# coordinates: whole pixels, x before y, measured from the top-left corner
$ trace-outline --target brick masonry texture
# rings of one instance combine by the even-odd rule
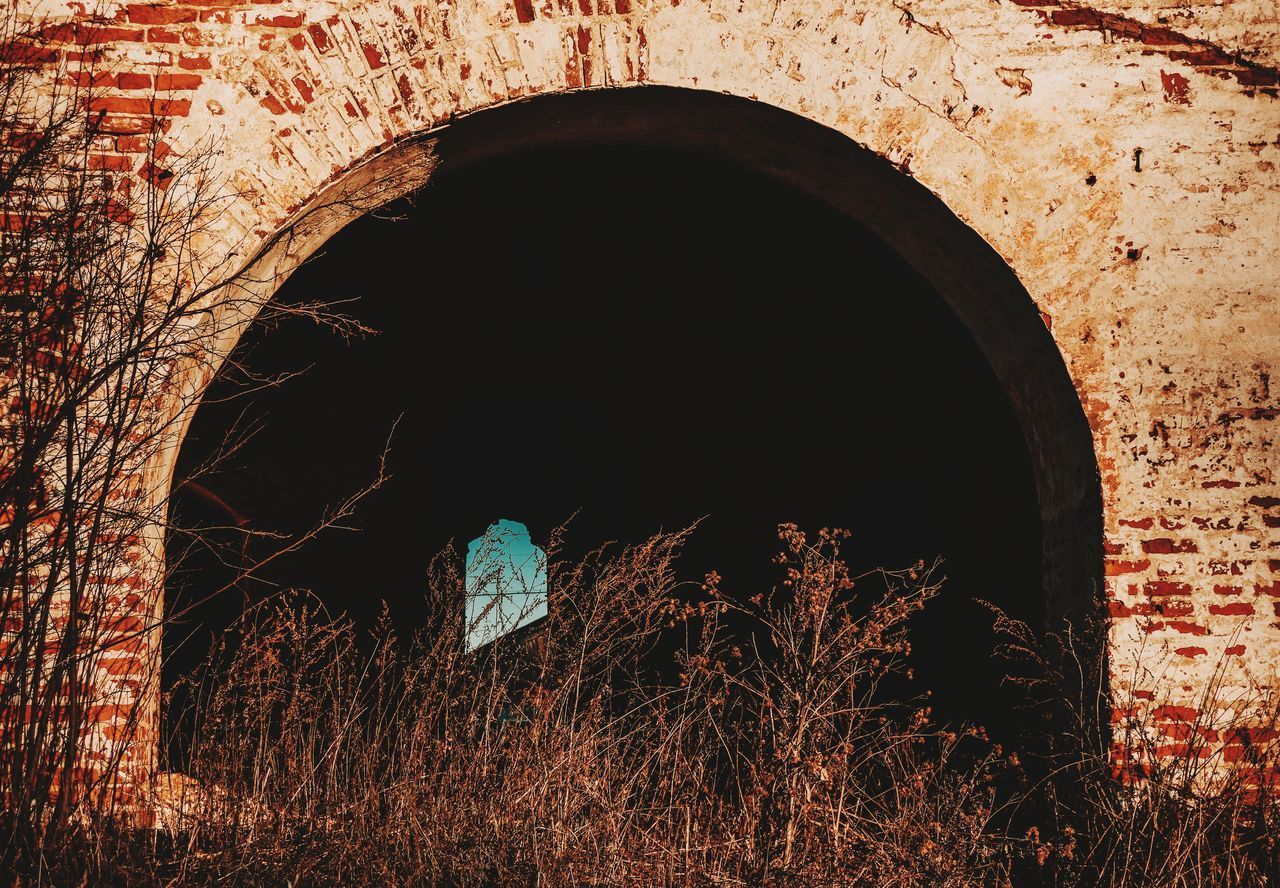
[[[434,138],[445,138],[450,120],[515,100],[579,90],[661,85],[724,93],[777,106],[842,133],[918,180],[999,253],[1021,281],[1053,336],[1087,416],[1101,478],[1105,600],[1110,612],[1109,658],[1114,699],[1133,700],[1173,738],[1200,713],[1210,676],[1223,669],[1216,705],[1226,709],[1276,689],[1280,681],[1280,469],[1275,442],[1280,401],[1271,377],[1280,346],[1280,113],[1276,6],[1265,2],[1057,4],[1046,0],[660,0],[374,0],[367,2],[26,3],[32,13],[52,16],[51,49],[101,53],[102,167],[162,181],[167,171],[141,163],[142,135],[158,125],[176,154],[212,136],[220,147],[218,175],[237,196],[204,235],[208,256],[255,256],[269,273],[263,297],[351,214],[307,215],[333,195],[376,185],[403,192],[430,176]],[[156,457],[153,495],[163,497],[177,446]],[[271,238],[300,220],[307,220],[287,245]],[[235,343],[230,334],[210,346],[223,354]],[[1222,735],[1229,756],[1246,740]],[[1135,715],[1127,704],[1116,708],[1117,721]]]

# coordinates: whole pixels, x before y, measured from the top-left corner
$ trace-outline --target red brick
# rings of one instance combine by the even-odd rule
[[[165,44],[176,44],[182,42],[182,38],[178,33],[168,29],[162,28],[149,28],[147,31],[147,42]]]
[[[122,724],[112,723],[101,726],[99,730],[103,737],[112,741],[116,741],[132,739],[137,740],[139,732],[139,725],[126,722]]]
[[[198,10],[168,5],[130,5],[127,10],[127,18],[132,23],[148,25],[163,25],[183,23],[196,21],[198,14]]]
[[[369,68],[371,70],[376,70],[386,65],[386,63],[382,56],[381,48],[375,44],[367,42],[363,42],[361,46]]]
[[[139,29],[115,28],[111,27],[95,27],[82,30],[82,35],[77,35],[80,40],[87,44],[101,44],[127,42],[142,42],[144,38],[144,31]]]
[[[278,15],[270,17],[259,17],[256,23],[261,26],[270,27],[295,29],[301,27],[303,23],[304,17],[301,13],[292,15]]]
[[[159,188],[164,189],[170,184],[174,175],[172,171],[158,167],[149,162],[143,165],[139,170],[139,177]]]
[[[1232,57],[1215,47],[1202,47],[1195,50],[1174,50],[1168,52],[1169,58],[1176,61],[1181,61],[1194,66],[1215,66],[1232,64]]]
[[[142,73],[130,72],[122,72],[118,78],[118,86],[122,89],[150,89],[152,85],[152,80],[151,75]]]
[[[1233,744],[1253,745],[1270,742],[1280,738],[1280,734],[1275,729],[1268,727],[1238,727],[1224,732],[1224,743]]]
[[[1162,617],[1178,617],[1191,615],[1195,610],[1195,606],[1191,601],[1183,599],[1168,599],[1161,602],[1154,607]]]
[[[292,78],[292,84],[301,98],[305,103],[310,104],[314,98],[314,91],[310,83],[300,76]]]
[[[1157,747],[1153,753],[1159,758],[1176,758],[1180,759],[1193,758],[1208,758],[1213,752],[1205,746],[1198,746],[1194,751],[1189,743],[1174,743]]]
[[[117,151],[124,153],[142,153],[148,151],[149,140],[138,136],[120,136],[114,139]]]
[[[136,593],[129,593],[122,596],[115,595],[107,597],[107,605],[114,609],[135,609],[141,607],[144,603],[144,598]]]
[[[1143,584],[1143,591],[1148,595],[1153,596],[1176,595],[1190,595],[1193,589],[1188,583],[1164,581],[1152,581]]]
[[[106,72],[81,70],[72,72],[65,77],[63,82],[69,85],[97,88],[107,88],[118,85],[116,75]]]
[[[1198,551],[1194,541],[1189,540],[1175,541],[1168,538],[1158,538],[1144,541],[1140,545],[1145,553],[1156,554],[1193,553]]]
[[[108,659],[104,659],[101,665],[102,670],[111,675],[136,675],[145,671],[146,665],[143,661],[136,658],[124,657],[116,657]]]
[[[1145,559],[1141,560],[1125,560],[1107,559],[1105,566],[1105,576],[1117,576],[1130,573],[1138,573],[1145,572],[1150,566],[1150,561]]]
[[[156,74],[155,81],[156,89],[160,91],[176,91],[197,89],[203,81],[203,76],[195,74],[173,73]]]
[[[133,616],[125,616],[115,621],[109,628],[110,631],[118,635],[134,634],[143,630],[146,626],[139,617]]]
[[[1152,528],[1154,524],[1154,519],[1150,517],[1139,519],[1120,519],[1118,523],[1122,526],[1144,530],[1148,530]]]
[[[1135,40],[1139,38],[1143,30],[1142,24],[1136,21],[1126,19],[1122,17],[1113,15],[1103,15],[1103,27],[1110,31],[1115,35],[1125,39]]]
[[[212,69],[212,65],[209,55],[186,53],[180,53],[178,60],[178,66],[183,69],[188,70],[208,70]]]
[[[1250,755],[1249,751],[1246,747],[1238,745],[1230,745],[1222,748],[1221,753],[1224,762],[1231,763],[1236,763],[1244,760]]]
[[[164,97],[136,97],[106,96],[92,101],[92,109],[115,113],[154,116],[184,116],[189,113],[191,105],[188,99],[171,99]]]
[[[94,723],[102,723],[114,721],[120,718],[128,718],[133,707],[110,704],[104,704],[88,707],[85,713],[86,721]]]
[[[1114,618],[1124,618],[1132,616],[1153,616],[1156,612],[1156,608],[1149,603],[1141,602],[1131,605],[1121,601],[1112,599],[1108,603],[1109,615]]]
[[[100,154],[87,156],[87,165],[88,169],[108,170],[124,172],[131,170],[133,166],[133,159],[127,156]]]
[[[1159,733],[1163,736],[1177,740],[1189,740],[1197,738],[1214,739],[1216,733],[1209,729],[1189,724],[1185,722],[1168,722],[1160,725]]]
[[[1225,605],[1211,604],[1208,609],[1210,614],[1226,616],[1236,616],[1253,615],[1255,612],[1254,606],[1246,602],[1233,602]]]
[[[314,24],[308,27],[307,32],[311,36],[317,50],[322,54],[326,54],[332,47],[332,40],[323,25],[319,24]]]

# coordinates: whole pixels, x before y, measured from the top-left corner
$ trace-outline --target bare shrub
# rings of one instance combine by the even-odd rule
[[[935,731],[924,707],[887,701],[877,689],[907,653],[906,623],[937,590],[925,569],[851,578],[838,553],[844,534],[824,531],[812,542],[795,527],[783,526],[778,588],[747,598],[724,594],[714,574],[700,587],[679,584],[674,565],[687,531],[552,567],[550,618],[534,637],[503,638],[473,655],[464,654],[463,581],[453,552],[435,560],[423,629],[402,643],[385,620],[363,657],[350,623],[328,618],[302,593],[282,594],[256,607],[199,676],[189,774],[206,789],[187,819],[171,823],[187,851],[177,856],[183,879],[287,880],[294,884],[370,883],[477,884],[842,884],[847,882],[968,884],[1003,872],[1009,849],[989,828],[994,794],[987,774],[999,761],[974,730],[960,735]]]
[[[1011,645],[1024,645],[1022,679],[1040,690],[1029,702],[1075,712],[1077,741],[1061,741],[1041,768],[989,742],[980,728],[950,729],[932,724],[925,698],[904,701],[884,692],[884,681],[903,669],[910,619],[939,590],[927,568],[850,577],[839,554],[845,534],[824,530],[811,540],[793,526],[780,527],[779,583],[756,595],[728,594],[713,573],[697,586],[678,581],[678,553],[689,532],[657,536],[640,545],[601,550],[579,563],[552,562],[550,617],[539,633],[509,636],[467,655],[459,555],[445,552],[434,562],[421,631],[399,641],[385,620],[364,652],[349,622],[329,619],[305,593],[285,593],[257,607],[194,681],[199,722],[189,768],[202,802],[170,825],[181,846],[166,859],[182,883],[398,884],[1087,885],[1253,885],[1274,877],[1276,824],[1261,744],[1246,768],[1203,755],[1154,757],[1141,782],[1118,779],[1111,735],[1087,735],[1075,706],[1088,695],[1047,691],[1085,673],[1069,635],[1040,640],[1021,624],[1000,627]]]
[[[95,105],[93,84],[100,79],[89,51],[74,65],[49,48],[47,23],[22,21],[11,6],[0,17],[0,267],[0,429],[3,433],[0,485],[0,790],[9,832],[0,846],[0,861],[7,862],[28,842],[34,854],[89,809],[110,814],[126,788],[118,774],[147,769],[146,754],[129,742],[147,718],[150,689],[117,667],[151,659],[146,582],[136,567],[158,510],[142,471],[169,429],[157,407],[177,363],[198,353],[206,283],[196,272],[191,245],[213,203],[207,188],[207,154],[166,155],[158,131],[137,136],[142,162],[158,172],[148,180],[123,175],[102,162],[115,148]]]
[[[19,857],[37,860],[64,841],[91,841],[96,820],[136,812],[151,770],[158,688],[147,678],[158,673],[161,574],[156,557],[166,504],[156,457],[173,443],[201,380],[218,358],[211,345],[261,308],[262,297],[247,276],[285,231],[252,256],[202,255],[204,235],[231,197],[212,173],[215,150],[207,141],[179,151],[166,142],[161,121],[169,97],[157,91],[150,98],[150,126],[121,131],[104,113],[98,85],[111,79],[81,27],[25,18],[10,4],[0,6],[0,799],[0,870],[15,866]],[[284,312],[326,319],[320,306],[269,307],[265,318]]]

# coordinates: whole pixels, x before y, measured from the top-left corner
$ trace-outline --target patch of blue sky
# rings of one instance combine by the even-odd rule
[[[482,535],[469,543],[466,561],[466,650],[472,652],[519,628],[547,615],[547,576],[545,551],[533,544],[526,525],[501,518]]]

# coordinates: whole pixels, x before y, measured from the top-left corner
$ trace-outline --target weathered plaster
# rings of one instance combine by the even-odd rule
[[[1209,674],[1225,658],[1227,699],[1280,683],[1280,493],[1275,433],[1280,405],[1270,377],[1280,346],[1280,109],[1274,76],[1280,51],[1274,4],[1115,3],[1099,6],[949,0],[846,3],[842,0],[499,0],[246,3],[202,0],[198,3],[108,4],[109,30],[99,33],[110,70],[139,76],[120,80],[113,96],[141,100],[156,90],[172,101],[166,138],[179,152],[212,135],[221,150],[219,173],[237,194],[204,243],[212,265],[257,254],[272,237],[370,172],[393,146],[447,126],[451,119],[519,99],[571,90],[663,85],[727,93],[784,108],[841,132],[925,185],[1008,261],[1050,327],[1092,428],[1102,487],[1114,691],[1151,690],[1154,702],[1197,708]],[[103,139],[103,150],[129,161],[148,114],[124,100],[109,108],[116,135]],[[263,295],[343,221],[331,216],[285,250],[276,243]],[[431,169],[425,153],[400,187],[422,182]],[[81,5],[43,7],[82,21]]]

